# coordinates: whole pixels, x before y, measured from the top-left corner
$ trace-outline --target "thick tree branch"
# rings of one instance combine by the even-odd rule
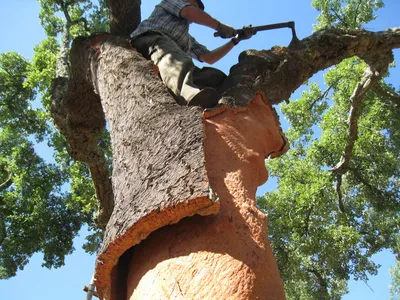
[[[68,153],[75,159],[88,164],[95,187],[99,208],[99,213],[96,222],[99,227],[104,229],[111,214],[114,206],[114,199],[110,175],[111,175],[106,165],[104,155],[98,144],[105,126],[105,120],[104,113],[101,106],[99,97],[93,93],[93,88],[91,84],[87,83],[85,76],[86,72],[81,71],[74,75],[74,81],[70,81],[64,77],[56,78],[53,82],[53,98],[51,110],[55,123],[65,137],[68,143]]]
[[[371,63],[364,72],[364,76],[361,81],[357,85],[350,98],[351,105],[348,120],[348,134],[345,148],[340,160],[340,162],[331,170],[336,174],[337,182],[336,190],[338,195],[339,209],[344,213],[344,206],[342,198],[341,186],[342,182],[342,177],[348,170],[355,143],[358,137],[358,122],[361,112],[361,105],[367,93],[382,77],[385,74],[390,63],[393,59],[393,54],[390,52],[385,55],[379,55],[379,58],[367,58],[366,61]]]
[[[53,100],[51,110],[55,123],[67,140],[69,148],[68,151],[73,158],[88,164],[95,187],[99,208],[98,214],[96,222],[100,229],[104,229],[111,215],[114,204],[114,200],[109,171],[106,165],[104,155],[98,144],[102,132],[105,128],[104,114],[101,107],[99,99],[94,95],[90,96],[95,98],[88,108],[93,109],[90,113],[84,109],[77,114],[71,116],[77,108],[82,108],[82,106],[73,107],[75,101],[79,101],[82,95],[76,95],[73,93],[68,93],[68,90],[76,88],[76,84],[70,82],[69,51],[71,41],[70,32],[71,26],[84,20],[72,20],[67,9],[74,2],[69,2],[59,1],[58,3],[63,11],[66,21],[64,26],[62,42],[56,64],[56,77],[52,86]],[[79,75],[82,79],[82,83],[87,81],[85,77],[85,72]],[[92,87],[90,85],[85,87],[92,95]],[[92,113],[96,115],[85,115]]]
[[[231,72],[223,87],[223,102],[238,106],[243,106],[243,100],[253,97],[258,90],[262,90],[272,104],[277,104],[289,99],[290,95],[308,79],[316,73],[338,63],[347,58],[357,56],[365,60],[373,57],[378,60],[382,55],[386,56],[392,49],[400,47],[400,27],[380,32],[371,32],[363,30],[349,30],[334,28],[328,28],[315,33],[301,41],[306,46],[304,50],[291,50],[283,47],[275,47],[270,50],[247,50],[239,55],[239,63],[231,68]]]

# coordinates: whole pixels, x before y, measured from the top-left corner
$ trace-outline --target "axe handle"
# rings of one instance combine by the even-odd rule
[[[266,25],[251,27],[254,29],[255,33],[259,31],[269,30],[283,28],[294,28],[294,21],[289,21],[291,22],[278,23]],[[214,37],[216,37],[220,36],[218,32],[214,32]],[[238,29],[235,31],[239,33],[243,30],[241,29]]]

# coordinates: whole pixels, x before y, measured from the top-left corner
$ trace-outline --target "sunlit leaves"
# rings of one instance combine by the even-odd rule
[[[105,0],[101,0],[94,4],[93,1],[87,0],[62,1],[48,0],[39,0],[41,7],[39,17],[48,37],[55,37],[63,32],[66,25],[68,25],[72,39],[78,36],[86,36],[91,33],[108,31],[109,27],[108,23],[109,19],[108,9]]]
[[[62,266],[66,255],[74,250],[72,242],[82,225],[86,224],[91,231],[85,249],[91,253],[95,253],[103,236],[95,227],[94,221],[97,204],[93,185],[87,168],[84,164],[73,162],[68,154],[65,139],[53,128],[50,113],[52,80],[55,76],[57,59],[64,30],[68,24],[70,37],[74,38],[78,35],[89,35],[92,31],[106,31],[109,25],[104,23],[109,16],[103,0],[97,6],[86,0],[59,1],[48,0],[40,0],[41,8],[40,19],[48,37],[35,47],[33,59],[29,62],[16,53],[0,53],[0,242],[0,278],[8,278],[16,275],[17,270],[23,269],[35,252],[43,252],[44,266],[49,268]],[[53,154],[55,164],[48,162],[42,157],[43,153],[37,153],[35,142],[40,142],[49,146],[47,157]],[[106,133],[99,146],[105,149],[109,160],[111,159],[109,137]]]
[[[278,188],[257,201],[269,216],[271,243],[277,258],[288,299],[339,299],[347,290],[347,282],[350,277],[366,281],[370,275],[376,274],[379,266],[374,264],[370,257],[385,248],[399,253],[398,240],[400,217],[400,184],[399,180],[400,160],[400,125],[399,96],[393,88],[380,81],[380,91],[371,90],[361,104],[361,115],[358,121],[358,134],[351,157],[349,168],[338,186],[338,177],[331,171],[342,157],[348,135],[350,103],[352,94],[363,75],[366,65],[356,57],[344,61],[326,72],[324,76],[324,84],[315,82],[307,84],[308,89],[302,93],[301,98],[282,106],[282,112],[290,124],[287,134],[291,143],[291,149],[284,157],[266,163],[271,175],[277,178]],[[360,28],[364,23],[374,19],[375,11],[383,5],[381,1],[316,1],[312,3],[320,12],[318,28],[334,25],[347,28]]]
[[[362,25],[368,23],[376,18],[376,11],[384,5],[382,0],[313,0],[312,5],[316,10],[320,11],[320,14],[317,18],[318,23],[314,26],[316,30],[328,26],[335,26],[343,28],[362,28]]]
[[[0,128],[7,128],[11,131],[17,131],[25,136],[33,135],[40,141],[47,130],[46,122],[43,118],[43,112],[39,109],[33,109],[33,100],[36,94],[35,90],[26,85],[28,71],[30,67],[29,63],[24,60],[20,55],[11,52],[9,53],[0,54]]]
[[[397,259],[396,265],[390,269],[390,274],[392,279],[391,283],[389,287],[390,291],[390,300],[396,300],[400,299],[400,261],[398,260]]]

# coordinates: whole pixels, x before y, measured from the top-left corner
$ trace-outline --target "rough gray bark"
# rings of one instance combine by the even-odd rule
[[[80,120],[71,126],[82,127],[83,120],[90,117],[91,133],[97,133],[104,125],[104,115],[98,111],[102,106],[110,128],[113,153],[113,166],[112,183],[114,194],[115,206],[107,226],[102,247],[99,254],[96,270],[97,280],[95,285],[101,285],[102,276],[108,277],[119,256],[133,245],[138,243],[153,231],[161,227],[178,221],[184,217],[196,214],[207,214],[217,212],[219,204],[209,197],[209,186],[205,166],[203,146],[203,121],[200,108],[191,108],[179,106],[156,75],[152,64],[132,49],[126,40],[107,36],[99,36],[95,38],[75,40],[71,52],[71,60],[74,67],[68,90],[67,118]],[[74,143],[78,141],[86,147],[89,141],[86,132],[80,133],[75,131],[73,135]]]
[[[140,8],[141,2],[140,0],[108,0],[108,6],[110,10],[110,29],[111,33],[115,35],[128,36],[137,27],[141,20],[141,12]]]
[[[83,112],[72,115],[77,99],[79,102],[79,95],[74,94],[75,92],[74,87],[69,94],[70,75],[69,54],[71,40],[70,29],[73,25],[80,22],[87,23],[85,19],[78,19],[73,21],[69,13],[69,6],[74,3],[66,1],[60,1],[59,4],[64,15],[66,22],[63,29],[62,41],[56,64],[56,78],[53,82],[52,93],[53,91],[53,100],[51,110],[55,123],[67,139],[69,146],[68,150],[70,155],[75,159],[87,163],[95,186],[96,194],[98,201],[98,212],[96,223],[100,228],[104,229],[111,215],[113,209],[114,203],[109,171],[102,151],[98,146],[98,142],[105,127],[104,116],[100,108],[97,115],[93,117],[97,120],[93,120]],[[88,126],[87,121],[95,123]],[[98,99],[91,104],[99,103]],[[76,114],[77,118],[73,119]]]
[[[314,74],[338,63],[347,58],[357,56],[368,61],[372,64],[372,60],[382,60],[387,64],[387,57],[393,48],[400,48],[400,27],[380,32],[372,32],[361,30],[349,30],[334,28],[328,28],[317,32],[302,40],[305,49],[297,51],[282,47],[275,47],[270,50],[246,50],[239,57],[239,63],[231,68],[231,72],[225,84],[225,96],[227,102],[231,101],[240,106],[241,101],[245,101],[258,90],[262,90],[271,104],[277,104],[289,99],[292,93]]]

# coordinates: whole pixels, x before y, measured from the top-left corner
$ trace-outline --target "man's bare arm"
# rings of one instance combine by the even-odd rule
[[[209,27],[216,30],[219,24],[219,22],[208,14],[195,6],[190,5],[185,7],[181,10],[181,16],[189,21],[202,25]]]
[[[213,64],[219,60],[227,54],[235,45],[233,41],[232,40],[227,43],[209,52],[201,54],[199,57],[200,60],[209,64]]]

